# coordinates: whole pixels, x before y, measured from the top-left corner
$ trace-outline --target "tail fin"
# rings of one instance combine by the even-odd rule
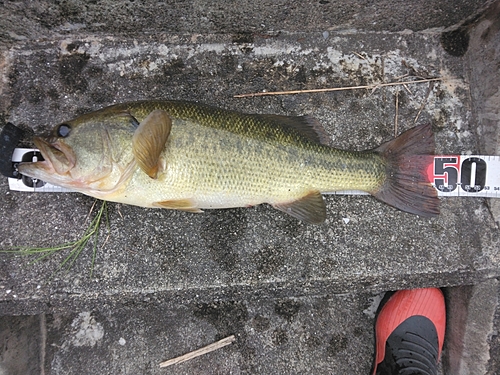
[[[426,174],[426,170],[431,163],[435,148],[434,137],[430,124],[415,127],[403,133],[398,137],[378,147],[375,151],[385,158],[387,165],[387,179],[380,189],[372,194],[378,199],[401,210],[422,216],[430,217],[439,215],[439,201],[436,190],[431,185]]]

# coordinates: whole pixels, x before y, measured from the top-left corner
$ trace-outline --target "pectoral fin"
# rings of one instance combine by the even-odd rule
[[[160,155],[164,148],[171,130],[172,121],[167,112],[160,110],[155,110],[148,115],[138,126],[133,136],[132,142],[133,148],[133,152],[139,166],[146,174],[152,178],[157,178],[159,167],[159,161]]]
[[[290,215],[298,219],[311,224],[320,224],[326,220],[326,206],[323,197],[319,191],[311,191],[311,192],[299,199],[291,202],[273,205],[273,207]]]
[[[180,200],[170,200],[157,202],[153,203],[154,208],[155,207],[162,208],[179,210],[184,211],[196,213],[202,213],[203,211],[198,208],[194,206],[194,204],[191,200],[187,199],[182,199]]]

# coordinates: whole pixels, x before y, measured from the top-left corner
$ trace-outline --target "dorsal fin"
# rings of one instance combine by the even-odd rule
[[[284,127],[292,129],[302,136],[313,142],[325,145],[328,145],[329,141],[329,137],[324,128],[314,117],[308,115],[302,116],[289,116],[269,114],[262,114],[264,115],[257,114],[256,117],[259,117],[271,122],[276,123]]]
[[[134,133],[132,141],[133,152],[139,166],[146,174],[152,178],[156,178],[158,172],[160,155],[164,148],[171,130],[172,121],[167,112],[160,110],[155,110],[148,115],[139,125]]]

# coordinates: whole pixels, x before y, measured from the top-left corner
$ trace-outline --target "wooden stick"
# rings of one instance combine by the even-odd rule
[[[194,351],[188,353],[178,357],[160,363],[161,368],[184,362],[197,357],[211,352],[228,345],[235,341],[235,335],[230,335],[232,336],[227,337],[216,342]]]
[[[429,79],[425,79],[412,81],[384,83],[368,85],[331,88],[320,89],[298,90],[284,91],[270,92],[250,93],[244,94],[234,95],[235,98],[254,97],[260,96],[281,95],[299,94],[308,93],[322,93],[326,92],[339,91],[359,89],[376,89],[381,87],[402,85],[420,83],[430,82],[435,81],[442,81],[444,78],[431,78]]]

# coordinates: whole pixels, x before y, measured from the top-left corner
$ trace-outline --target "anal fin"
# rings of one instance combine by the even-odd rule
[[[163,151],[171,130],[172,121],[167,112],[160,110],[156,110],[152,112],[140,123],[135,132],[132,140],[133,152],[139,166],[149,177],[156,179],[160,165],[160,156]]]
[[[178,210],[195,213],[200,213],[204,212],[200,209],[194,206],[194,203],[189,199],[181,199],[179,200],[169,200],[157,202],[154,202],[153,205],[155,207],[161,208]]]
[[[273,207],[290,215],[298,219],[311,224],[320,224],[324,222],[326,218],[326,206],[323,197],[319,191],[311,191],[306,195],[292,202],[282,203],[273,205]]]

